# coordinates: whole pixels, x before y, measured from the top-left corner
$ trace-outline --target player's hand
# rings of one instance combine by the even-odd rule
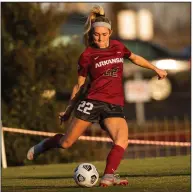
[[[66,112],[61,112],[59,113],[60,125],[64,122],[69,120],[71,114],[71,110],[70,107],[66,107],[68,108],[64,111]]]
[[[158,80],[162,80],[163,79],[167,76],[167,72],[164,70],[156,68],[158,69],[155,70],[158,76]]]
[[[61,126],[61,124],[69,119],[70,115],[64,112],[60,112],[59,114],[60,124]]]

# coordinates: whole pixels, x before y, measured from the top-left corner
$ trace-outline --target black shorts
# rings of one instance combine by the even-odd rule
[[[112,104],[100,101],[93,100],[89,99],[83,99],[85,100],[81,100],[77,105],[74,112],[75,117],[89,122],[96,123],[102,123],[105,118],[114,117],[118,117],[125,118],[123,108],[122,106]]]

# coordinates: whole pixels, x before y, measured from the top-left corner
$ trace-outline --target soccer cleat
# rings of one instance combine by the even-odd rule
[[[35,145],[28,150],[27,157],[28,160],[32,160],[36,159],[38,155],[39,155],[45,151],[43,148],[43,143],[48,139],[45,139],[39,143],[36,145]]]
[[[119,175],[118,174],[112,175],[114,174],[105,174],[102,178],[99,185],[102,187],[106,187],[114,185],[121,185],[125,186],[128,185],[128,181],[125,179],[121,179]]]

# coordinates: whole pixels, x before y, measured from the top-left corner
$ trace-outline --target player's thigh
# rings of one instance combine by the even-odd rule
[[[85,131],[92,123],[87,121],[82,120],[75,117],[71,120],[71,122],[64,136],[60,141],[61,144],[64,148],[67,147],[71,146]]]
[[[126,148],[128,144],[128,127],[127,123],[125,119],[120,117],[112,117],[104,119],[104,124],[110,136],[113,140],[115,144],[122,146],[124,148]]]

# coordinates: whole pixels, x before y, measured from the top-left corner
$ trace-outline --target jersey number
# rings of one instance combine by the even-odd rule
[[[108,69],[106,72],[105,70],[104,76],[106,76],[117,77],[118,67],[114,67],[116,68]]]
[[[92,110],[94,105],[92,103],[84,101],[81,101],[81,102],[78,107],[77,110],[78,110],[86,114],[89,114],[90,116],[90,112],[88,111]]]

